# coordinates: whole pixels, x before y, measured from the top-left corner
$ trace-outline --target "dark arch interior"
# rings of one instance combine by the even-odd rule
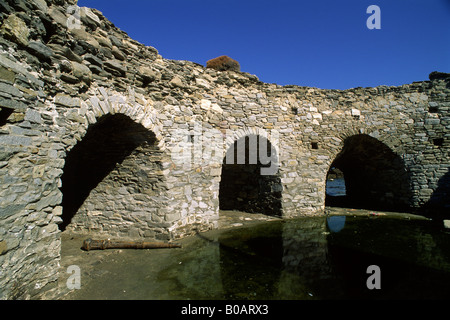
[[[223,161],[219,195],[219,205],[221,210],[234,210],[252,213],[260,213],[279,216],[281,215],[281,190],[282,192],[281,180],[278,171],[278,162],[276,158],[276,151],[266,138],[254,135],[250,135],[241,138],[237,141],[227,151],[227,155]],[[267,147],[267,156],[272,162],[268,163],[260,157],[260,148]],[[267,169],[271,174],[264,173],[263,169]],[[276,167],[273,171],[268,169]]]
[[[367,135],[361,134],[350,137],[345,140],[343,149],[338,155],[332,164],[328,173],[327,180],[327,187],[329,186],[332,175],[335,177],[336,172],[341,173],[341,179],[345,180],[345,192],[344,196],[336,196],[330,195],[327,191],[326,201],[326,205],[333,206],[379,210],[402,211],[408,209],[410,198],[409,177],[404,165],[403,160],[388,147],[384,144],[376,139]]]
[[[63,232],[72,219],[91,192],[117,165],[121,163],[137,148],[144,145],[155,145],[156,139],[154,134],[141,125],[136,123],[126,116],[121,114],[115,115],[107,115],[103,117],[95,124],[89,127],[85,136],[67,155],[62,177],[62,186],[61,190],[63,194],[62,206],[63,210],[62,218],[63,222],[60,224],[60,228]],[[140,178],[138,173],[136,179]]]

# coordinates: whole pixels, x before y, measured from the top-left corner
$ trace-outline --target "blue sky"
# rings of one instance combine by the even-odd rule
[[[329,89],[346,89],[354,87],[372,87],[380,85],[395,86],[428,79],[428,74],[433,71],[450,72],[450,0],[317,0],[311,1],[289,0],[136,0],[79,0],[78,5],[98,9],[118,27],[143,44],[155,47],[164,58],[191,61],[205,65],[207,60],[222,55],[228,55],[240,63],[242,71],[257,75],[261,81],[283,85],[291,84]],[[366,22],[371,15],[365,12],[370,5],[377,5],[381,10],[381,29],[368,30]]]

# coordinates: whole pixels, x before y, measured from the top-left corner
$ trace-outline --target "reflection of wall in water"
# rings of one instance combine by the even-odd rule
[[[167,269],[164,273],[169,279],[176,279],[177,285],[170,292],[171,297],[178,295],[183,299],[188,294],[191,299],[222,299],[224,292],[222,285],[221,269],[219,243],[214,240],[204,239],[207,241],[202,241],[199,246],[193,248],[183,256],[183,260],[177,263],[174,268]]]
[[[417,232],[418,235],[416,239],[417,241],[417,264],[425,266],[429,266],[435,269],[450,272],[450,260],[446,259],[447,255],[443,253],[444,248],[449,248],[449,244],[443,242],[445,238],[440,238],[430,233],[421,232]]]
[[[255,227],[232,230],[222,235],[219,240],[220,244],[220,264],[222,284],[225,298],[242,299],[270,299],[276,296],[276,290],[280,276],[280,272],[282,268],[283,246],[281,234],[282,230],[279,224],[263,224]]]
[[[330,268],[327,259],[326,219],[322,218],[310,219],[301,219],[284,224],[282,232],[283,238],[283,269],[281,273],[278,289],[280,298],[286,299],[299,297],[299,293],[303,292],[306,294],[313,292],[313,287],[317,287],[323,281],[327,280],[331,277]]]

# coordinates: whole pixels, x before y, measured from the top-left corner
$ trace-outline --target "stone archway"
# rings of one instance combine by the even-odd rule
[[[158,147],[156,135],[124,114],[107,114],[102,117],[94,124],[90,126],[82,140],[67,154],[62,180],[63,208],[61,230],[70,230],[71,232],[105,234],[112,236],[147,237],[159,237],[158,233],[167,233],[157,224],[164,219],[158,219],[159,209],[166,201],[164,197],[165,190],[164,179],[161,168],[161,152]]]
[[[220,210],[234,210],[252,213],[260,213],[271,215],[281,216],[282,212],[282,206],[281,202],[282,192],[282,188],[278,165],[273,165],[278,163],[277,154],[275,148],[265,137],[253,134],[249,134],[240,138],[231,145],[228,149],[222,165],[222,170],[219,194],[219,206]]]
[[[377,139],[365,134],[356,134],[345,139],[341,152],[337,155],[330,167],[327,177],[335,170],[341,171],[345,180],[345,197],[335,198],[326,195],[326,205],[333,205],[346,207],[370,209],[389,210],[395,211],[407,209],[410,203],[411,195],[409,176],[402,158],[394,152],[385,144]]]

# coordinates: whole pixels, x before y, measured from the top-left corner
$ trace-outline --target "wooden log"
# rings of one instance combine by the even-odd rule
[[[87,239],[83,241],[82,249],[86,251],[94,250],[117,249],[147,249],[170,248],[181,248],[181,245],[173,243],[156,242],[134,241],[107,240],[99,240]]]

